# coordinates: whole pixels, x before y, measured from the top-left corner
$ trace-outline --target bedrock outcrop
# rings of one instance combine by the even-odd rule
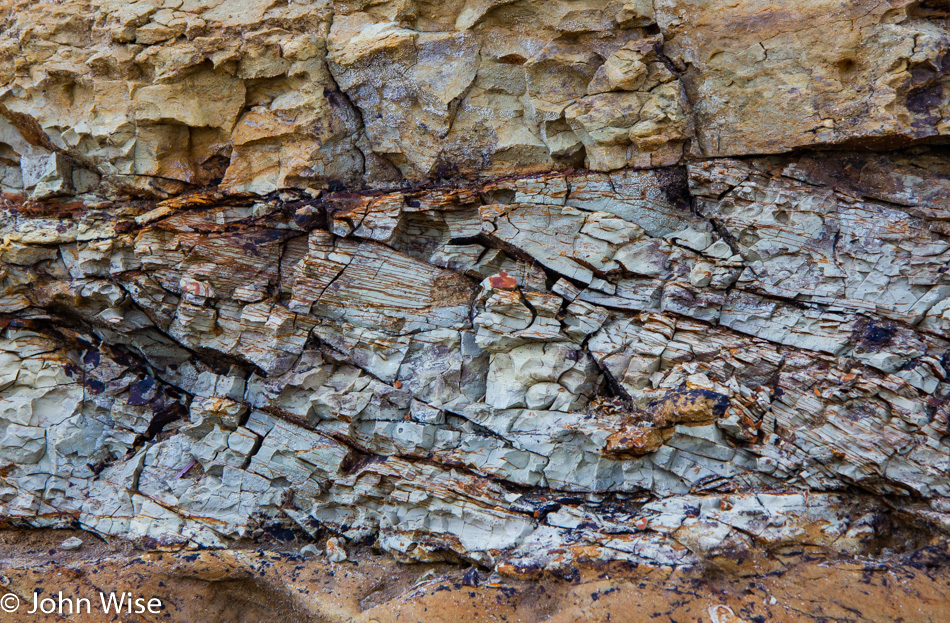
[[[770,3],[756,0],[344,2],[70,0],[56,3],[4,2],[0,50],[0,521],[22,527],[74,527],[152,547],[218,547],[281,530],[374,545],[405,561],[465,560],[516,575],[610,561],[667,565],[756,562],[762,570],[789,553],[892,555],[944,542],[950,528],[950,156],[943,145],[950,130],[950,7],[935,1]]]

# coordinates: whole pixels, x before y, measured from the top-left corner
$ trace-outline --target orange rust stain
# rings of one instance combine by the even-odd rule
[[[514,290],[518,288],[518,283],[516,279],[508,275],[507,272],[502,270],[497,276],[490,277],[489,281],[492,288],[507,290]]]

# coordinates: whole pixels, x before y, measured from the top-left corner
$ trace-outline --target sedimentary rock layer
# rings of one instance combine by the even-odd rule
[[[70,525],[147,544],[226,547],[235,540],[287,527],[315,537],[325,530],[379,547],[404,560],[465,560],[515,573],[594,560],[693,565],[707,558],[741,559],[807,549],[865,555],[926,545],[950,531],[950,275],[950,160],[940,143],[948,132],[948,11],[938,2],[775,3],[703,1],[197,2],[6,3],[0,49],[0,520],[30,527]]]
[[[225,550],[194,552],[127,552],[119,545],[88,542],[79,552],[61,551],[62,531],[0,532],[7,541],[0,553],[4,589],[19,596],[24,608],[33,604],[32,590],[43,589],[37,600],[60,593],[92,600],[91,614],[71,618],[100,620],[99,592],[104,587],[136,595],[148,595],[163,602],[163,611],[150,619],[176,623],[280,620],[295,623],[398,623],[406,620],[491,622],[507,619],[529,623],[609,620],[630,623],[645,620],[697,620],[709,623],[752,623],[769,619],[792,623],[814,623],[831,619],[888,623],[900,619],[915,623],[939,623],[950,616],[947,594],[950,578],[947,568],[930,566],[939,558],[933,551],[906,564],[859,564],[849,561],[800,562],[751,580],[747,575],[703,574],[701,570],[640,565],[625,570],[613,564],[608,571],[583,569],[569,578],[545,577],[543,581],[524,580],[442,563],[401,565],[384,555],[360,555],[359,564],[335,564],[299,555],[291,544],[272,544],[266,549],[241,547]],[[61,621],[62,617],[37,613],[29,618],[43,623]],[[24,619],[0,611],[0,623],[18,623]]]
[[[792,6],[758,0],[447,0],[343,0],[175,0],[28,2],[6,0],[0,49],[0,134],[5,145],[3,191],[26,191],[38,198],[106,186],[110,191],[162,196],[216,182],[229,191],[264,193],[288,187],[306,188],[425,179],[454,172],[502,174],[576,165],[598,170],[674,165],[688,159],[777,153],[796,148],[835,145],[889,147],[948,136],[947,7],[939,0],[836,1],[812,0]]]

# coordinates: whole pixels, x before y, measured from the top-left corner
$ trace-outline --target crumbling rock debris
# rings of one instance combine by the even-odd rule
[[[950,531],[950,276],[950,163],[936,140],[947,135],[947,26],[941,9],[903,0],[777,8],[755,1],[467,2],[96,2],[5,3],[0,53],[0,522],[31,527],[74,527],[151,546],[226,548],[237,540],[288,528],[313,540],[326,536],[329,559],[343,562],[349,544],[371,543],[404,561],[464,560],[515,575],[609,561],[675,565],[745,560],[804,550],[869,556],[928,545]],[[832,49],[822,43],[832,31],[848,42]]]
[[[404,620],[489,622],[503,618],[533,623],[600,619],[636,623],[651,615],[705,623],[772,620],[788,623],[808,623],[830,617],[884,623],[901,619],[917,623],[943,621],[949,612],[946,567],[891,561],[888,565],[846,560],[804,560],[762,575],[708,574],[696,569],[617,564],[604,569],[576,568],[573,574],[546,574],[543,581],[516,578],[445,563],[401,565],[384,555],[363,551],[358,563],[342,568],[321,558],[303,559],[289,543],[199,551],[113,551],[104,542],[72,554],[47,553],[62,535],[42,530],[10,531],[1,534],[14,542],[1,552],[3,592],[18,595],[25,610],[34,588],[42,587],[44,595],[95,595],[103,587],[159,599],[163,606],[158,618],[174,623],[228,623],[236,620],[347,623],[397,623]],[[11,623],[22,620],[22,616],[0,612],[0,622]]]

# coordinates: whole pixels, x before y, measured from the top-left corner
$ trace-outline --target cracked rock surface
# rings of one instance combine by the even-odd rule
[[[330,534],[341,561],[349,544],[371,544],[402,561],[469,562],[507,574],[572,573],[579,564],[742,565],[771,570],[792,553],[876,557],[936,547],[950,531],[950,157],[943,143],[950,132],[950,8],[932,0],[835,3],[817,0],[787,6],[756,0],[533,0],[365,1],[183,0],[7,2],[0,10],[0,523],[21,527],[74,527],[152,548],[229,548],[239,541],[287,531],[312,540]]]

